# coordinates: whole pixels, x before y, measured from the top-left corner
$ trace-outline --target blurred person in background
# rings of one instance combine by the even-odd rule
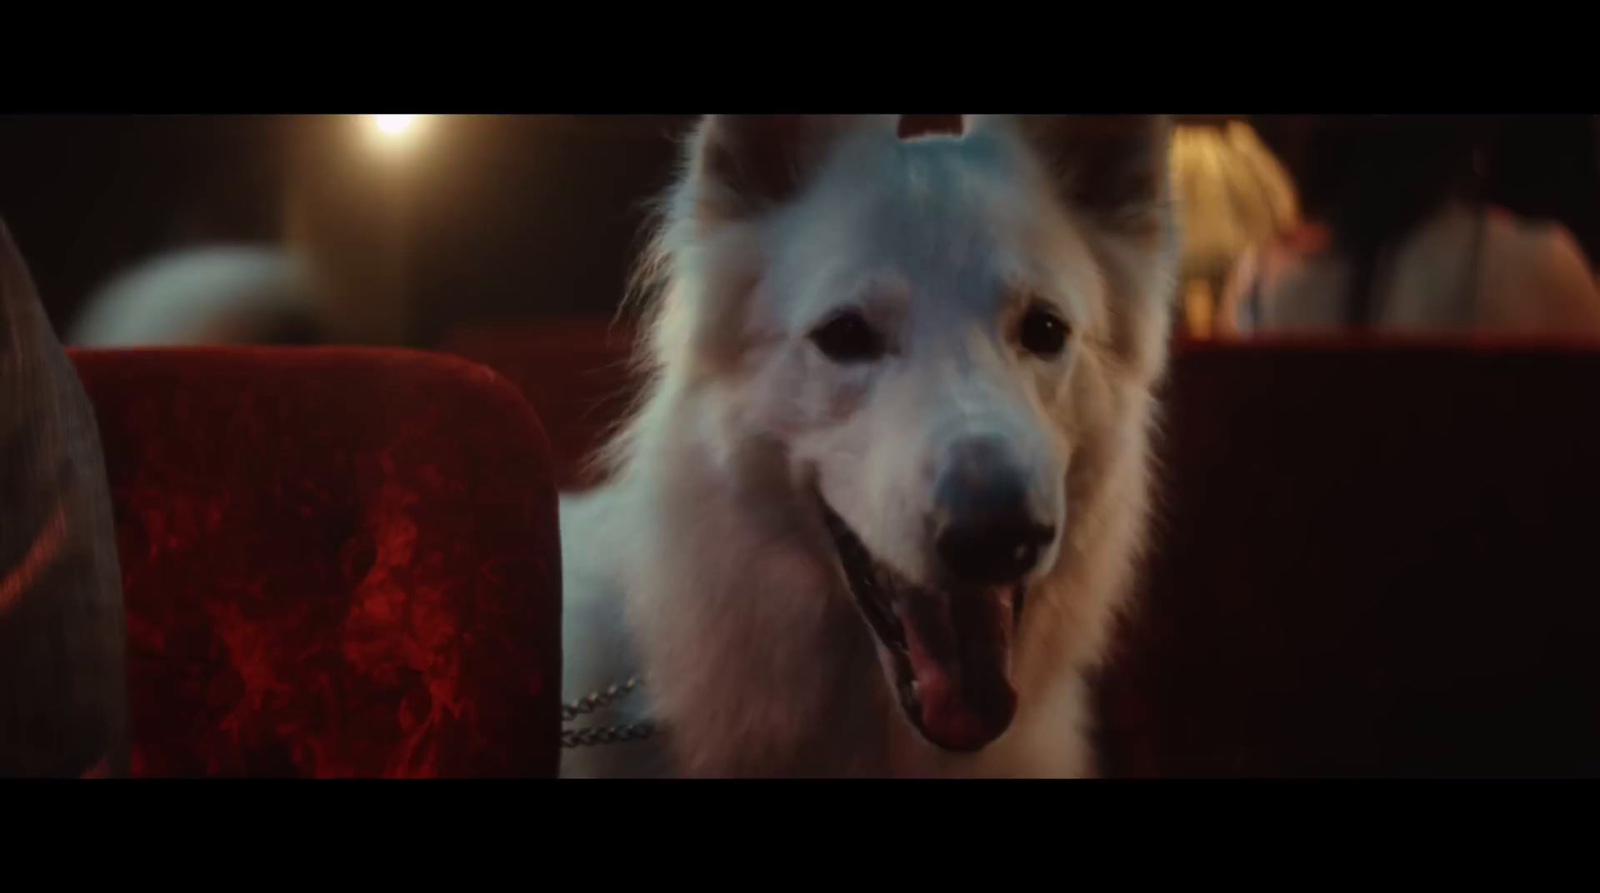
[[[93,295],[68,335],[67,343],[93,347],[182,346],[209,344],[308,344],[320,341],[314,289],[302,265],[280,247],[269,245],[214,245],[165,253],[116,277]]]
[[[1300,185],[1304,206],[1311,221],[1244,254],[1226,289],[1222,309],[1231,329],[1243,332],[1305,332],[1349,329],[1421,332],[1467,331],[1582,338],[1600,337],[1600,296],[1593,272],[1572,234],[1559,224],[1526,220],[1482,201],[1484,175],[1480,136],[1473,122],[1441,117],[1395,119],[1373,116],[1335,121],[1313,144]]]
[[[1183,320],[1189,336],[1208,338],[1224,320],[1219,319],[1218,304],[1230,274],[1242,256],[1257,245],[1293,231],[1300,223],[1298,196],[1288,172],[1248,123],[1243,120],[1186,118],[1174,129],[1171,156],[1173,183],[1179,199],[1184,239],[1181,262],[1180,287]]]
[[[200,344],[312,344],[322,340],[320,295],[307,265],[281,238],[275,181],[253,182],[224,167],[170,197],[171,206],[153,214],[164,225],[154,251],[119,269],[91,292],[67,332],[66,343],[86,347],[196,346]]]

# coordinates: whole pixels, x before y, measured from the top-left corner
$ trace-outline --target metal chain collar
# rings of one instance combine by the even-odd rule
[[[654,723],[649,720],[617,726],[606,726],[582,729],[562,729],[560,743],[563,748],[572,748],[638,741],[650,737],[655,731]],[[620,685],[614,684],[601,691],[592,693],[581,699],[561,706],[561,721],[566,724],[626,697],[643,685],[643,676],[635,675]]]

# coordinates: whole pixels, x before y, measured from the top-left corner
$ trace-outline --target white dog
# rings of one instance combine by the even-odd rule
[[[642,674],[644,687],[578,719],[605,728],[653,722],[651,738],[568,749],[564,775],[809,776],[1080,776],[1093,772],[1086,673],[1102,656],[1140,544],[1146,510],[1152,388],[1164,365],[1177,245],[1167,183],[1167,122],[1162,117],[1056,118],[968,117],[964,135],[900,140],[892,117],[710,116],[696,130],[649,267],[659,292],[647,353],[653,377],[647,397],[608,455],[614,477],[604,489],[563,501],[561,519],[566,588],[565,689],[568,701]]]

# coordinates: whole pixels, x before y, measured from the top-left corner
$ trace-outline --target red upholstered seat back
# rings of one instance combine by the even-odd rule
[[[581,489],[599,482],[589,459],[611,434],[638,393],[639,380],[630,362],[634,346],[632,330],[607,319],[580,319],[463,328],[452,334],[442,349],[494,369],[516,384],[544,422],[556,467],[558,485],[565,490]]]
[[[1421,344],[1192,346],[1177,355],[1170,382],[1158,529],[1139,611],[1104,690],[1105,746],[1112,773],[1130,775],[1552,775],[1600,773],[1600,573],[1594,561],[1600,523],[1600,352],[1481,344],[1450,347]]]
[[[559,683],[559,558],[554,491],[541,427],[512,387],[486,369],[443,356],[402,351],[243,349],[74,353],[74,359],[96,409],[114,498],[128,619],[133,771],[144,776],[549,776],[556,769]]]

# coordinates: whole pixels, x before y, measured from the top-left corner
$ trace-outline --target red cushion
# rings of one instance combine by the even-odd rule
[[[1600,499],[1600,352],[1485,340],[1450,345],[1386,341],[1350,348],[1331,342],[1186,347],[1173,363],[1162,453],[1165,465],[1156,536],[1142,601],[1104,689],[1104,731],[1113,775],[1563,775],[1600,773],[1600,602],[1594,560]]]
[[[550,776],[556,769],[559,689],[559,565],[555,498],[541,426],[512,388],[486,369],[436,354],[349,349],[203,349],[74,353],[99,419],[116,513],[128,620],[133,772],[145,776]]]
[[[518,386],[546,426],[557,471],[557,484],[564,490],[584,489],[600,481],[590,459],[613,431],[639,392],[639,381],[630,362],[634,335],[628,327],[603,318],[576,318],[532,323],[517,323],[466,328],[453,332],[442,349],[493,368]]]

